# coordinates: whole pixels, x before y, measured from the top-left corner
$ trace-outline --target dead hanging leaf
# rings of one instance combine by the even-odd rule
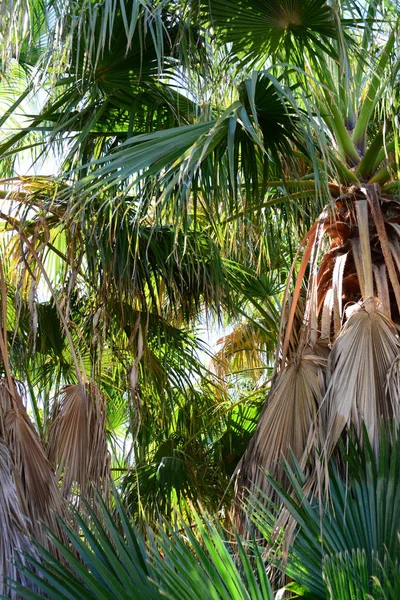
[[[318,221],[313,225],[308,234],[308,241],[304,251],[298,273],[296,282],[291,299],[291,303],[288,315],[287,321],[285,324],[286,330],[283,341],[282,346],[278,345],[277,357],[281,353],[280,359],[280,363],[284,368],[289,348],[290,340],[292,336],[292,330],[299,298],[301,292],[302,284],[310,258],[314,253],[314,249],[316,242],[316,237],[320,241],[317,235],[324,213],[323,213]],[[288,285],[285,293],[285,297],[283,305],[284,307],[288,298]],[[281,333],[283,333],[283,328],[281,322]],[[291,273],[293,272],[294,264],[292,266]],[[290,283],[290,278],[288,284]]]
[[[134,428],[135,430],[134,441],[135,443],[141,424],[141,400],[138,389],[139,373],[139,365],[144,353],[144,338],[139,315],[132,336],[133,338],[137,334],[138,338],[137,343],[137,354],[130,372],[131,395],[135,411],[135,421]]]
[[[272,489],[266,489],[265,479],[258,466],[264,467],[286,488],[288,484],[277,463],[292,448],[301,465],[306,463],[313,439],[317,440],[324,456],[312,451],[313,471],[306,485],[321,492],[320,484],[327,475],[320,468],[325,467],[345,427],[354,425],[358,435],[362,437],[364,420],[370,440],[377,447],[382,419],[400,419],[400,357],[400,343],[392,317],[399,329],[400,295],[400,226],[397,221],[400,213],[400,201],[381,195],[378,185],[350,186],[329,209],[329,214],[323,213],[310,230],[302,244],[305,253],[299,265],[297,254],[290,271],[289,280],[298,266],[292,302],[287,306],[290,295],[288,286],[284,298],[274,383],[254,437],[241,462],[237,483],[240,493],[246,485],[254,492],[258,486],[269,495]],[[320,351],[323,357],[328,355],[328,345],[334,343],[329,360],[329,377],[327,393],[315,383],[317,373],[323,373],[323,366],[314,362],[313,372],[306,373],[303,345],[313,346],[312,354],[317,355],[317,347],[324,341]],[[307,288],[305,307],[296,323],[296,313],[301,294]],[[311,409],[312,405],[321,407],[318,413],[318,437]],[[326,250],[318,266],[319,254]]]
[[[8,351],[7,336],[7,293],[1,260],[0,262],[1,313],[0,334],[0,353],[3,361],[6,378],[0,380],[0,437],[5,443],[10,453],[12,463],[14,470],[14,478],[20,506],[26,516],[30,521],[31,531],[44,547],[54,549],[43,527],[43,523],[61,540],[66,540],[64,531],[58,521],[58,516],[67,519],[67,508],[56,482],[54,475],[36,431],[27,414],[26,409],[16,383],[11,374],[11,368]]]
[[[375,446],[379,440],[381,418],[387,419],[393,416],[392,405],[385,392],[385,386],[388,370],[393,364],[400,350],[400,346],[394,325],[385,314],[376,309],[375,305],[372,301],[350,316],[336,340],[332,348],[328,365],[328,388],[321,405],[322,444],[324,449],[324,456],[328,459],[337,443],[345,426],[354,425],[358,435],[362,437],[363,421],[371,441]]]
[[[45,454],[43,447],[31,422],[15,385],[13,391],[9,389],[6,380],[1,380],[0,385],[0,434],[6,443],[11,455],[17,489],[21,504],[25,513],[31,522],[34,535],[48,548],[49,541],[43,529],[43,523],[47,525],[51,530],[63,539],[64,537],[63,531],[57,520],[57,514],[66,518],[66,507],[55,479],[54,474]]]
[[[13,469],[8,448],[4,441],[0,439],[0,544],[0,596],[13,599],[17,597],[17,593],[8,586],[7,578],[20,583],[25,586],[30,587],[21,570],[15,562],[26,565],[26,552],[34,557],[35,551],[30,539],[30,533],[29,522],[21,507],[13,474]]]
[[[62,390],[54,421],[50,431],[48,450],[49,461],[57,468],[58,477],[62,479],[62,495],[67,498],[70,494],[73,484],[78,484],[81,492],[85,494],[89,493],[89,483],[96,489],[101,490],[107,495],[109,489],[110,475],[109,457],[106,438],[106,409],[103,395],[94,383],[80,384],[67,386]]]
[[[245,489],[256,494],[261,490],[269,497],[274,497],[273,490],[267,481],[263,470],[266,470],[283,485],[287,484],[285,475],[280,463],[283,457],[289,459],[291,449],[302,467],[306,467],[310,451],[316,435],[316,419],[319,403],[325,392],[325,376],[326,358],[308,347],[298,362],[292,362],[281,371],[277,375],[261,416],[257,429],[248,448],[239,465],[237,483],[238,489],[246,494]]]

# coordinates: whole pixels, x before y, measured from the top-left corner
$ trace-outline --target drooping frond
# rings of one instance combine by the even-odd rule
[[[400,346],[394,325],[386,315],[376,309],[372,300],[350,316],[333,345],[328,364],[327,392],[321,403],[321,444],[329,456],[337,443],[344,428],[353,424],[358,435],[362,435],[364,423],[370,440],[375,449],[378,445],[382,420],[389,421],[393,419],[396,413],[385,391],[387,374],[399,353]]]
[[[316,418],[320,403],[325,391],[325,374],[326,358],[321,357],[311,348],[307,348],[303,355],[280,371],[274,380],[255,433],[238,468],[238,488],[244,492],[245,488],[256,490],[262,489],[269,496],[273,490],[266,481],[261,466],[282,484],[286,479],[281,463],[283,456],[287,456],[288,449],[292,449],[296,458],[305,469],[307,465],[310,451],[318,435]]]
[[[16,389],[15,384],[11,390],[6,380],[1,380],[0,385],[0,395],[1,435],[9,449],[14,471],[14,476],[23,511],[30,520],[33,534],[44,543],[46,539],[43,529],[43,522],[51,530],[62,536],[62,531],[57,520],[57,515],[64,515],[66,508],[55,478],[53,471],[47,458],[44,449],[28,416],[21,397]]]
[[[16,581],[21,584],[30,586],[17,564],[27,565],[26,552],[35,557],[35,551],[30,538],[31,528],[18,494],[14,477],[12,464],[9,451],[4,441],[0,439],[0,477],[1,481],[0,494],[0,594],[13,599],[17,598],[15,592],[10,591],[9,580]]]
[[[212,367],[216,374],[220,377],[238,374],[248,371],[250,376],[257,380],[267,366],[268,353],[270,358],[273,352],[268,334],[270,333],[267,328],[249,321],[236,326],[232,332],[217,340],[216,345],[219,346],[212,360]],[[272,337],[274,332],[270,332]]]
[[[50,432],[48,450],[49,461],[56,467],[58,475],[62,481],[61,491],[64,497],[69,498],[73,484],[78,484],[80,493],[87,496],[90,490],[89,485],[107,495],[110,480],[109,461],[106,439],[106,407],[103,395],[94,383],[89,383],[83,386],[79,384],[67,386],[61,392],[55,411],[55,415]]]
[[[291,301],[282,314],[282,345],[278,353],[277,373],[256,433],[243,460],[238,478],[239,488],[249,487],[254,492],[264,486],[259,467],[264,467],[281,483],[282,472],[279,464],[285,457],[288,461],[292,452],[303,468],[309,463],[314,452],[322,453],[325,463],[333,453],[345,428],[354,427],[358,436],[362,437],[364,424],[374,448],[378,448],[382,421],[398,420],[397,373],[396,369],[399,346],[397,329],[400,309],[398,248],[400,243],[397,223],[400,205],[397,199],[384,193],[376,183],[351,187],[325,210],[306,236],[304,252]],[[306,343],[311,343],[314,354],[322,352],[326,360],[319,364],[319,380],[324,383],[313,392],[311,376],[307,382],[310,391],[305,393],[296,377],[301,375],[300,366],[306,357],[301,354]],[[314,412],[309,411],[308,424],[304,425],[302,438],[287,424],[290,418],[300,430],[308,396],[308,406],[314,405]],[[302,305],[300,292],[303,286],[307,288],[306,303]],[[304,278],[309,265],[310,271],[308,281]],[[321,262],[318,257],[324,252]]]

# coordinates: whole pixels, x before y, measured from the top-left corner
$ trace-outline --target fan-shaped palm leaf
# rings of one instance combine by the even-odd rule
[[[282,483],[286,481],[286,475],[281,466],[282,457],[287,455],[289,447],[293,450],[294,455],[305,469],[310,458],[310,452],[318,434],[316,418],[319,405],[325,389],[325,373],[326,359],[318,355],[309,347],[303,354],[278,373],[272,384],[272,388],[265,405],[256,431],[238,467],[238,487],[244,494],[247,487],[251,489],[264,489],[267,496],[273,491],[266,481],[260,465],[264,466],[272,476]]]
[[[323,0],[313,0],[301,1],[285,0],[281,1],[269,0],[241,0],[234,5],[224,0],[213,0],[204,4],[204,8],[208,12],[210,20],[217,32],[225,43],[232,43],[232,49],[240,58],[246,56],[246,63],[259,62],[262,56],[264,61],[273,53],[280,51],[286,54],[287,58],[300,55],[299,47],[305,47],[313,51],[320,46],[329,52],[331,47],[330,41],[338,36],[333,9]]]
[[[89,484],[98,490],[102,489],[106,498],[110,480],[109,461],[106,439],[106,408],[104,398],[100,391],[95,384],[90,383],[84,386],[78,384],[69,386],[63,389],[60,394],[61,398],[57,403],[49,437],[48,454],[50,462],[56,466],[58,472],[62,477],[62,492],[65,498],[69,497],[73,483],[78,483],[81,493],[87,495]]]
[[[297,531],[287,557],[287,567],[283,566],[287,573],[310,594],[316,598],[337,597],[327,595],[335,582],[334,565],[338,568],[337,579],[346,572],[352,576],[343,583],[343,598],[356,597],[350,595],[351,586],[354,594],[363,589],[374,590],[380,599],[379,591],[387,580],[390,572],[388,557],[395,566],[400,557],[398,498],[400,493],[399,446],[396,442],[392,445],[392,439],[398,440],[398,429],[389,425],[384,427],[376,455],[369,441],[365,429],[363,446],[359,440],[349,442],[348,451],[342,445],[340,454],[347,467],[347,473],[343,476],[336,465],[332,462],[329,484],[329,500],[324,497],[317,499],[303,491],[305,477],[297,462],[293,469],[286,463],[285,470],[295,491],[293,498],[269,476],[270,482],[297,523]],[[258,501],[252,512],[254,521],[268,538],[271,534],[271,513]],[[322,574],[325,569],[325,585]],[[382,584],[377,586],[376,580]],[[386,589],[390,590],[390,582]]]
[[[385,391],[385,385],[388,372],[399,352],[398,336],[392,322],[388,318],[373,307],[368,311],[368,306],[356,312],[349,318],[334,344],[329,358],[327,392],[321,403],[322,442],[327,453],[330,454],[336,445],[345,426],[354,425],[359,435],[362,434],[363,421],[371,441],[376,447],[379,437],[382,419],[390,422],[398,412],[399,397],[395,406],[388,400]]]

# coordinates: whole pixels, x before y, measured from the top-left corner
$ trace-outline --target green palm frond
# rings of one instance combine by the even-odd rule
[[[304,48],[314,51],[321,48],[328,53],[332,53],[332,40],[337,39],[338,35],[335,16],[331,6],[323,0],[294,1],[290,0],[279,1],[273,0],[241,0],[233,5],[229,2],[224,0],[212,0],[204,4],[204,9],[209,16],[210,22],[224,43],[232,43],[232,50],[246,65],[256,62],[266,62],[271,54],[279,52],[289,58],[295,58],[300,55]]]
[[[400,492],[400,460],[397,429],[390,425],[384,426],[377,457],[374,453],[365,429],[363,447],[359,439],[348,441],[348,450],[342,444],[340,456],[336,462],[332,462],[327,496],[319,499],[303,489],[306,479],[298,464],[291,468],[287,462],[284,468],[295,493],[291,496],[268,475],[269,482],[275,489],[285,507],[296,523],[296,533],[289,551],[287,566],[283,568],[293,579],[316,598],[326,598],[327,588],[334,583],[334,565],[341,567],[344,578],[346,570],[353,575],[346,585],[361,589],[367,585],[371,594],[374,585],[372,577],[377,578],[383,585],[384,579],[381,565],[386,565],[388,556],[395,565],[400,558],[398,499]],[[257,500],[255,501],[254,523],[271,539],[271,519],[268,510]],[[358,576],[362,576],[364,583],[355,584]],[[323,570],[326,566],[326,582],[323,581]],[[343,598],[351,598],[345,594]]]
[[[116,515],[112,515],[102,502],[99,516],[87,506],[85,517],[75,512],[74,516],[83,536],[77,535],[71,528],[64,524],[71,545],[79,559],[65,546],[53,538],[63,561],[56,560],[44,550],[39,548],[40,559],[33,556],[30,560],[33,567],[20,566],[24,576],[37,587],[39,591],[59,600],[70,598],[86,600],[114,597],[119,600],[130,598],[140,600],[145,597],[150,599],[167,598],[171,600],[201,600],[208,598],[227,600],[272,600],[273,594],[264,567],[262,556],[254,543],[251,549],[253,556],[251,561],[239,539],[235,539],[238,549],[238,558],[234,556],[230,544],[221,529],[204,516],[205,521],[197,515],[193,527],[180,520],[180,530],[168,527],[164,530],[160,525],[155,532],[148,530],[149,545],[136,530],[116,493]],[[14,583],[15,590],[26,600],[41,597],[27,587]]]
[[[16,59],[23,67],[28,68],[36,61],[45,48],[45,40],[48,28],[52,26],[53,18],[51,5],[39,0],[18,0],[15,2],[11,0],[5,0],[2,5],[2,15],[0,29],[1,55],[2,69],[7,69],[11,61]]]
[[[323,565],[323,576],[330,598],[340,598],[344,600],[362,600],[372,597],[376,600],[395,600],[398,596],[399,591],[398,560],[392,560],[390,554],[386,553],[382,563],[375,558],[373,572],[377,574],[371,577],[365,552],[354,551],[350,553],[339,554],[333,558],[325,558]]]
[[[37,130],[36,141],[42,148],[51,139],[59,154],[70,161],[84,163],[101,149],[106,152],[119,140],[136,133],[178,124],[193,119],[194,103],[178,92],[176,82],[174,87],[168,86],[167,79],[174,83],[171,68],[177,61],[173,56],[180,30],[179,21],[173,11],[165,11],[151,3],[135,1],[130,8],[121,2],[118,8],[111,2],[104,2],[101,8],[90,1],[77,6],[72,3],[53,5],[53,31],[49,25],[49,46],[60,44],[59,50],[53,48],[53,55],[45,58],[45,62],[53,61],[49,80],[44,66],[41,74],[50,89],[41,101],[42,107],[38,114],[31,114],[31,122],[16,133],[12,132],[1,147],[3,153],[11,157],[22,144],[26,145],[30,132]],[[64,64],[65,70],[54,80],[54,70],[61,69]],[[66,153],[65,145],[66,136],[72,140]],[[164,75],[159,77],[161,69]]]

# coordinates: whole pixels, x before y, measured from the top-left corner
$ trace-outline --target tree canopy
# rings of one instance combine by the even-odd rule
[[[350,427],[361,440],[365,430],[376,456],[379,452],[382,420],[399,422],[400,231],[399,92],[398,2],[386,0],[193,0],[47,0],[6,0],[1,8],[0,147],[0,292],[0,438],[5,473],[12,465],[20,511],[31,519],[30,531],[46,546],[41,520],[66,541],[67,535],[52,512],[65,516],[67,500],[79,505],[100,491],[106,503],[115,484],[140,528],[162,516],[174,521],[176,507],[187,517],[203,507],[226,518],[236,498],[236,525],[249,531],[240,503],[261,489],[275,502],[296,485],[288,470],[297,464],[311,492],[329,486],[328,464]],[[216,352],[206,342],[219,328],[222,332]]]

